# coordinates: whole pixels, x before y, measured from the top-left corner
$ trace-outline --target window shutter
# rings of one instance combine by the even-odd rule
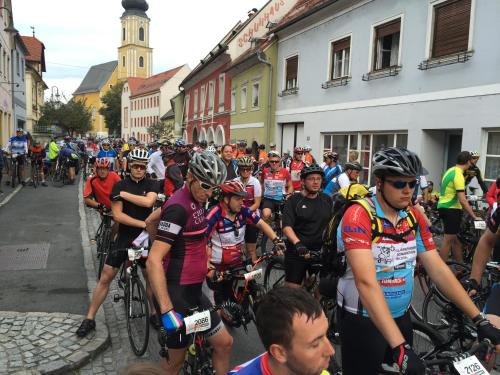
[[[468,46],[471,6],[471,0],[454,0],[435,7],[434,35],[432,57],[439,57],[455,53],[467,51]]]
[[[335,53],[341,51],[350,47],[350,37],[349,37],[333,42],[333,53]]]
[[[294,56],[286,60],[286,80],[296,79],[297,77],[298,60],[298,56]]]
[[[400,32],[401,23],[401,19],[396,19],[398,20],[395,20],[377,27],[376,30],[376,37],[377,39],[383,37],[394,34],[395,33]]]

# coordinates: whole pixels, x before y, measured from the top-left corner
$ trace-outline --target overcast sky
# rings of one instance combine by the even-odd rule
[[[47,67],[44,79],[50,89],[45,92],[49,97],[52,86],[57,86],[68,99],[82,81],[90,66],[117,59],[117,49],[120,43],[120,18],[124,10],[121,6],[121,0],[13,0],[14,24],[22,35],[33,35],[30,26],[35,26],[36,37],[43,42],[46,48],[45,57]],[[247,11],[253,8],[260,9],[268,0],[148,0],[149,8],[147,13],[150,19],[150,45],[153,49],[153,74],[187,63],[192,69],[213,48],[238,20],[244,20],[247,16]]]

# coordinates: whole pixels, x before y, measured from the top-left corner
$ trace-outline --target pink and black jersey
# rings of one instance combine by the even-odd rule
[[[207,240],[206,236],[207,224],[204,207],[199,203],[195,201],[187,187],[186,186],[176,191],[173,195],[166,203],[162,209],[161,219],[159,223],[156,239],[167,243],[171,245],[171,249],[163,261],[165,270],[167,283],[181,285],[200,284],[204,281],[207,271],[207,257],[206,250]]]
[[[234,374],[247,375],[272,375],[271,368],[270,370],[268,354],[267,352],[243,364],[236,367],[232,370],[228,372],[228,375]]]

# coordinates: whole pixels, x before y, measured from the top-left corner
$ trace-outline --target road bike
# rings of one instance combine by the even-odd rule
[[[68,168],[67,163],[66,161],[61,159],[62,158],[58,158],[55,171],[52,177],[52,181],[53,185],[57,187],[61,187],[68,183]]]
[[[146,352],[149,339],[149,307],[145,289],[141,279],[138,273],[138,268],[141,262],[143,262],[148,253],[147,249],[141,248],[130,248],[126,249],[117,249],[114,251],[127,251],[128,260],[124,262],[121,268],[118,283],[119,288],[123,290],[123,294],[114,294],[114,302],[124,301],[128,336],[133,351],[136,356],[141,356]]]
[[[21,181],[20,172],[20,168],[19,157],[22,155],[18,154],[15,153],[11,155],[11,187],[15,189],[16,183],[16,181]]]
[[[98,266],[97,279],[99,280],[108,254],[110,250],[112,238],[112,214],[110,210],[105,208],[101,213],[101,222],[96,233],[95,240],[96,241],[97,253]]]

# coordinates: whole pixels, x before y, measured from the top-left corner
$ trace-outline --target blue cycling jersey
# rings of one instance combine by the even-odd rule
[[[27,138],[24,136],[19,137],[15,136],[10,138],[9,142],[10,146],[10,152],[13,154],[26,154],[27,152]]]
[[[110,170],[113,171],[115,170],[114,167],[115,158],[117,158],[117,154],[114,149],[110,149],[107,151],[101,149],[97,155],[96,158],[106,158],[110,163]]]

